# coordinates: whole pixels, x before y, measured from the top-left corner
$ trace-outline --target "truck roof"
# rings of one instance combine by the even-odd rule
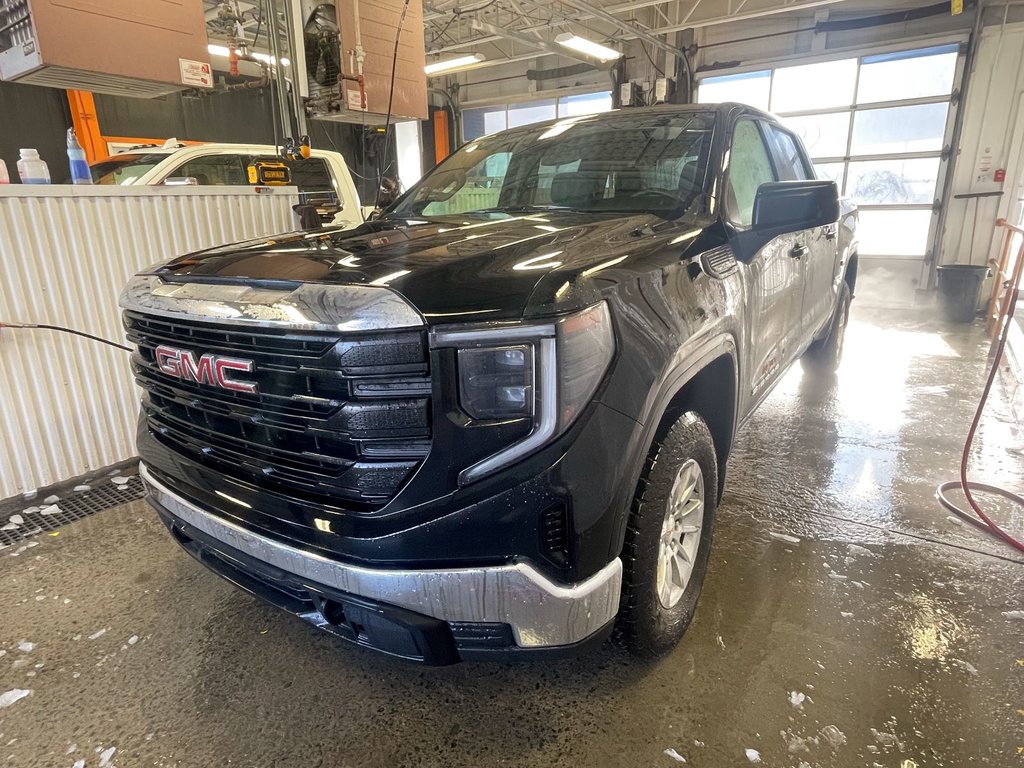
[[[121,154],[134,153],[160,154],[171,155],[181,152],[198,150],[220,152],[233,152],[276,155],[279,151],[272,145],[211,142],[204,142],[197,144],[176,144],[172,146],[138,145],[126,150]],[[340,155],[341,153],[328,149],[312,148],[312,154],[323,154],[327,153]]]

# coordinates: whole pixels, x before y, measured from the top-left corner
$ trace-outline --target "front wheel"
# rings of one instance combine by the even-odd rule
[[[695,412],[687,412],[652,446],[633,500],[623,553],[624,574],[621,606],[615,633],[620,643],[639,656],[652,657],[668,651],[680,640],[691,622],[707,568],[712,540],[712,528],[717,496],[717,463],[713,440],[706,423]]]
[[[840,364],[844,345],[846,328],[848,323],[851,294],[848,284],[844,280],[840,293],[836,309],[827,335],[810,346],[801,358],[801,364],[804,370],[810,373],[830,375],[836,372]]]

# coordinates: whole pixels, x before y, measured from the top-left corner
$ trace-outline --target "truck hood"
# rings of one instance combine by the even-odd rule
[[[515,215],[505,218],[453,217],[374,221],[345,231],[331,229],[294,233],[220,247],[184,256],[159,268],[156,273],[171,280],[234,281],[279,281],[384,285],[405,297],[433,324],[466,320],[505,320],[566,311],[597,301],[601,287],[594,277],[612,278],[612,267],[627,268],[626,262],[639,258],[686,230],[696,235],[693,223],[667,222],[653,215],[608,216],[558,211]]]

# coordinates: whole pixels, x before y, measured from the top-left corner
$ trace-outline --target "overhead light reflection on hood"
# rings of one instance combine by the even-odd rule
[[[612,259],[585,270],[581,274],[582,277],[590,276],[600,271],[620,263],[628,258],[628,254],[617,258]]]
[[[370,285],[381,286],[386,286],[392,281],[406,275],[411,274],[412,270],[400,270],[393,273],[388,274],[374,280],[369,283]]]
[[[562,262],[554,259],[563,252],[559,250],[550,253],[544,254],[519,262],[511,267],[516,271],[520,271],[555,268],[561,266]]]

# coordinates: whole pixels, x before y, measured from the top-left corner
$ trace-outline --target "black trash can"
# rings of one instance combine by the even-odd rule
[[[989,268],[985,266],[955,264],[937,267],[941,309],[945,318],[953,322],[966,323],[972,322],[976,315],[982,285],[989,272]]]

